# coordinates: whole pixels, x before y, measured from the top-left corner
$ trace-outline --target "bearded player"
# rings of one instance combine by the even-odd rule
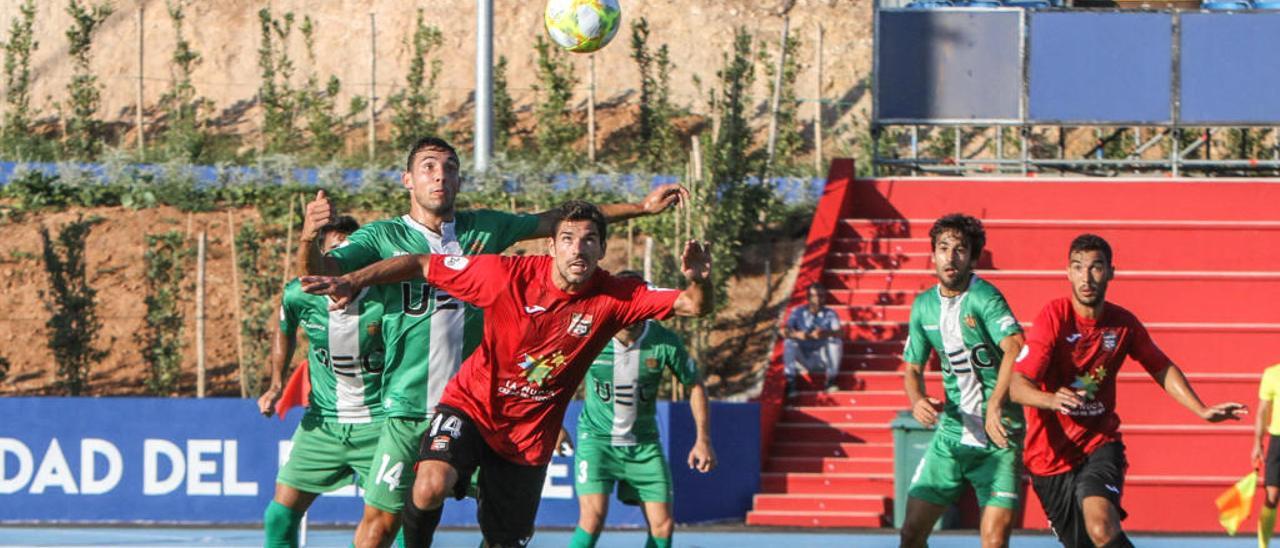
[[[1133,359],[1176,401],[1209,423],[1237,420],[1248,411],[1243,404],[1229,402],[1207,407],[1192,389],[1182,371],[1153,342],[1145,326],[1133,313],[1105,299],[1108,286],[1114,275],[1112,248],[1102,237],[1084,233],[1070,242],[1067,273],[1072,295],[1049,302],[1035,320],[1022,354],[1018,358],[1011,384],[1011,398],[1026,407],[1027,429],[1024,461],[1044,511],[1059,541],[1068,548],[1099,546],[1113,548],[1134,546],[1120,527],[1126,514],[1121,504],[1127,461],[1116,410],[1116,378],[1126,357]]]
[[[478,468],[478,518],[486,546],[524,546],[531,537],[546,472],[568,403],[596,356],[623,327],[654,318],[703,315],[711,310],[710,257],[702,245],[689,241],[682,256],[682,272],[691,284],[683,291],[651,289],[641,281],[620,279],[598,268],[607,236],[604,216],[594,205],[571,200],[556,210],[559,218],[548,244],[549,256],[528,257],[415,255],[392,258],[340,278],[313,277],[302,280],[306,291],[330,295],[340,307],[363,287],[417,278],[485,310],[484,339],[445,389],[429,433],[422,441],[411,502],[404,509],[405,540],[411,546],[429,545],[447,496],[464,497],[472,472]]]

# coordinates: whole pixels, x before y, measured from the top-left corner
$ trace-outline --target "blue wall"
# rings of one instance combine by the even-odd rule
[[[286,421],[262,418],[252,400],[229,399],[89,398],[0,398],[0,416],[6,417],[0,428],[0,522],[118,522],[257,523],[274,490],[274,478],[301,413],[295,410]],[[680,523],[743,518],[759,483],[759,418],[756,404],[712,403],[712,433],[721,468],[703,476],[684,465],[695,432],[686,404],[660,402],[658,412],[676,490],[675,518]],[[577,522],[577,503],[573,497],[572,458],[557,458],[551,463],[538,518],[539,526],[570,526]],[[320,497],[309,512],[311,523],[353,523],[359,519],[362,503],[354,487]],[[475,525],[473,501],[447,502],[443,525]],[[619,526],[641,526],[644,522],[639,510],[613,502],[608,523]],[[580,402],[573,402],[566,423],[575,427]]]

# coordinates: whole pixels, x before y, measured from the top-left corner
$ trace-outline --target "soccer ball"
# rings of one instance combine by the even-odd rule
[[[613,39],[620,25],[621,13],[617,0],[548,0],[544,16],[545,26],[552,40],[560,46],[570,51],[581,53],[593,52],[605,46]]]

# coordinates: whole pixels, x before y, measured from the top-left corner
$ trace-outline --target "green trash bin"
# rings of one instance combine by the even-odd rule
[[[893,432],[894,448],[894,512],[893,521],[895,529],[901,529],[905,519],[908,491],[914,473],[930,443],[935,430],[924,426],[914,419],[909,410],[904,410],[889,424]],[[934,530],[952,526],[956,521],[959,513],[954,505],[935,523]]]

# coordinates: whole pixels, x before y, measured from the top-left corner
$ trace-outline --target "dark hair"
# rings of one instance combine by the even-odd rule
[[[825,292],[828,290],[822,283],[818,282],[814,282],[807,287],[805,292],[806,296],[815,290]]]
[[[938,239],[944,232],[955,232],[961,235],[970,250],[970,255],[973,260],[980,258],[986,242],[985,231],[981,222],[974,217],[958,213],[954,213],[939,218],[933,225],[929,233],[932,249],[936,248]]]
[[[560,205],[557,209],[557,216],[555,227],[557,231],[562,223],[566,221],[591,221],[597,230],[602,246],[607,238],[607,225],[605,217],[598,207],[591,203],[580,200],[570,200]]]
[[[340,216],[325,225],[319,229],[319,234],[321,238],[331,232],[337,232],[349,235],[355,232],[359,228],[359,224],[352,216]]]
[[[1068,258],[1077,252],[1086,251],[1097,251],[1102,253],[1106,260],[1108,266],[1112,266],[1112,250],[1108,242],[1101,237],[1094,234],[1086,233],[1078,236],[1072,241],[1069,249]]]
[[[625,278],[636,279],[644,281],[644,277],[642,273],[634,270],[623,270],[612,274],[617,278]]]
[[[416,154],[423,150],[430,149],[445,151],[449,153],[457,160],[458,156],[456,151],[453,146],[446,141],[440,138],[431,136],[418,139],[411,148],[406,161],[406,171],[412,171],[413,167],[413,162]]]

